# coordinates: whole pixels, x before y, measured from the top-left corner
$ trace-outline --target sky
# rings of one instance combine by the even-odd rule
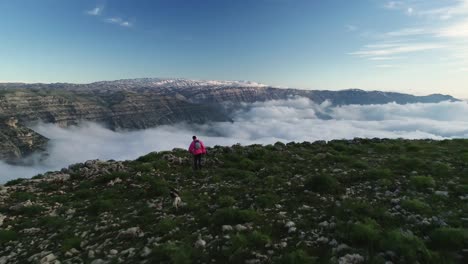
[[[184,78],[203,80],[249,80],[276,86],[309,89],[328,89],[333,90],[353,88],[406,92],[418,95],[436,93],[450,94],[460,98],[468,98],[468,0],[281,0],[45,0],[0,0],[0,82],[62,82],[87,83],[95,81],[145,77]]]

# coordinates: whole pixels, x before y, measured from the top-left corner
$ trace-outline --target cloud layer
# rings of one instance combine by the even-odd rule
[[[341,139],[348,139],[356,137],[403,138],[415,139],[424,138],[440,139],[451,138],[468,138],[468,102],[426,104],[414,104],[402,105],[394,104],[361,106],[357,105],[334,107],[327,103],[318,105],[305,98],[296,98],[289,100],[264,102],[245,105],[235,113],[234,122],[222,122],[196,126],[183,124],[172,126],[163,126],[153,129],[129,132],[122,131],[118,132],[108,130],[97,124],[85,123],[80,126],[65,129],[49,124],[38,125],[35,130],[51,139],[50,155],[46,160],[31,167],[15,166],[0,163],[0,182],[20,177],[30,177],[51,170],[58,170],[71,164],[91,159],[115,159],[119,160],[134,159],[151,151],[169,150],[176,147],[187,148],[193,134],[198,135],[209,146],[241,143],[246,145],[255,143],[268,144],[280,141],[287,142],[294,141],[298,142],[307,141]]]

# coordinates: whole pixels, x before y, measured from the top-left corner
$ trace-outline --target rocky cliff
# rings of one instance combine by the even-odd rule
[[[4,160],[8,162],[13,162],[17,161],[21,158],[29,155],[37,151],[42,151],[46,150],[48,140],[44,137],[38,134],[32,130],[19,124],[17,120],[13,118],[7,119],[0,119],[0,160]]]
[[[197,123],[215,121],[230,121],[229,112],[220,105],[226,102],[239,103],[291,98],[293,96],[301,96],[309,98],[318,103],[328,100],[334,104],[381,104],[391,102],[401,103],[428,102],[438,102],[448,100],[456,100],[452,97],[441,95],[433,95],[422,97],[398,93],[370,92],[359,90],[329,91],[317,91],[275,88],[252,82],[208,81],[195,81],[183,79],[134,79],[130,80],[109,81],[86,84],[68,84],[64,83],[48,84],[28,84],[18,83],[0,84],[0,118],[16,118],[22,126],[38,121],[58,124],[62,126],[75,125],[82,121],[89,121],[98,122],[112,129],[141,129],[180,122]],[[3,157],[8,157],[7,153],[11,153],[10,159],[22,157],[31,151],[17,151],[24,148],[14,143],[19,140],[14,138],[16,134],[3,131],[5,125],[2,130]],[[41,149],[40,145],[32,144],[32,148]]]

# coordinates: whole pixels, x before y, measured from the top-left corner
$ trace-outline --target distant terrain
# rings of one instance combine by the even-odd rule
[[[185,150],[154,152],[132,161],[91,161],[73,165],[59,172],[52,172],[29,179],[16,179],[0,187],[0,263],[95,263],[284,263],[288,264],[332,263],[347,264],[370,263],[468,263],[468,140],[402,140],[356,139],[324,142],[221,147],[209,148],[203,172],[193,173],[190,166],[191,158]],[[169,193],[172,187],[178,189],[183,203],[177,211],[173,206]]]
[[[14,162],[34,152],[43,150],[47,144],[42,136],[26,127],[36,122],[53,123],[62,126],[76,125],[84,121],[97,122],[111,129],[142,129],[181,122],[194,123],[204,123],[231,120],[231,111],[242,103],[286,99],[297,96],[306,97],[319,104],[328,100],[335,105],[358,104],[383,104],[393,102],[400,104],[415,103],[428,103],[457,100],[451,96],[437,94],[425,96],[416,96],[392,92],[366,91],[355,89],[339,91],[320,91],[276,88],[252,82],[220,81],[195,81],[183,79],[156,79],[148,78],[99,82],[87,84],[71,84],[65,83],[43,84],[5,83],[0,85],[0,136],[3,146],[0,150],[0,159]],[[230,102],[230,108],[225,106]]]

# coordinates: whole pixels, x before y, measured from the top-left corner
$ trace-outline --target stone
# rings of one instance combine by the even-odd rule
[[[146,257],[150,255],[152,251],[151,250],[151,249],[145,246],[141,252],[140,255],[142,257]]]
[[[344,256],[339,258],[338,263],[341,264],[356,264],[364,262],[364,257],[363,257],[359,254],[348,254]]]
[[[51,253],[43,257],[40,261],[41,264],[58,263],[56,262],[57,258],[53,253]]]
[[[222,231],[225,232],[232,231],[233,229],[234,228],[230,225],[222,225]]]
[[[137,237],[141,237],[143,233],[139,227],[132,227],[122,231],[121,230],[119,234],[124,237],[133,237],[133,238]]]
[[[435,194],[441,196],[448,197],[448,191],[435,191]]]
[[[238,223],[235,227],[234,226],[235,230],[239,232],[244,231],[248,229],[246,226],[239,224]]]

